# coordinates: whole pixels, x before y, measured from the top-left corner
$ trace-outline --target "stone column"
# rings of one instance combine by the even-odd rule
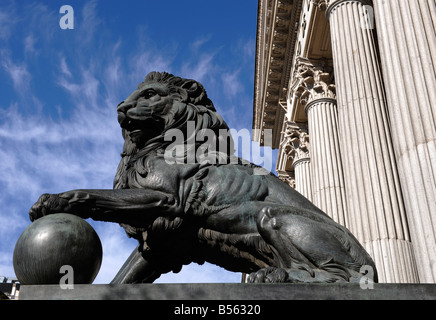
[[[420,282],[436,283],[436,32],[436,5],[434,0],[415,0],[411,1],[393,0],[374,0],[374,7],[383,73],[385,81],[394,149],[396,154],[412,241],[416,257]]]
[[[311,170],[313,203],[328,214],[331,218],[340,224],[348,227],[347,203],[344,180],[338,129],[337,109],[335,89],[332,70],[329,61],[323,60],[316,61],[299,58],[298,60],[296,80],[300,82],[296,87],[296,95],[300,98],[300,102],[304,105],[308,116],[308,122],[311,144]]]
[[[365,12],[363,6],[370,3],[364,0],[330,0],[326,13],[330,23],[337,94],[340,139],[350,222],[349,229],[361,242],[374,259],[379,273],[379,282],[404,283],[418,281],[417,270],[409,235],[407,222],[391,138],[383,85],[373,31],[367,28],[362,28],[362,18]]]
[[[312,201],[312,193],[310,172],[309,137],[306,124],[288,123],[285,134],[286,143],[285,150],[286,153],[292,162],[295,174],[295,189],[308,199]]]

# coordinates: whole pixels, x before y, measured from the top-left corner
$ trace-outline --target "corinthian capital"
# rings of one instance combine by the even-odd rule
[[[317,99],[326,98],[336,99],[336,88],[334,83],[333,70],[328,60],[311,60],[299,57],[297,61],[294,74],[294,83],[292,87],[297,98],[299,98],[302,105],[305,105]]]
[[[284,150],[288,157],[292,162],[294,167],[299,161],[306,160],[310,159],[310,147],[308,130],[306,125],[302,124],[292,123],[288,123],[284,135]]]

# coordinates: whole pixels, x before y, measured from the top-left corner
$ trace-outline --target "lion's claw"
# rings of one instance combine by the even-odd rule
[[[63,212],[69,204],[68,199],[62,198],[57,194],[46,194],[48,193],[41,195],[37,202],[32,206],[29,212],[29,217],[31,221],[36,220],[44,216],[55,213]]]

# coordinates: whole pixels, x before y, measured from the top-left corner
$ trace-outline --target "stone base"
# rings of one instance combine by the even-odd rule
[[[269,301],[284,300],[436,300],[436,285],[430,284],[374,284],[374,289],[363,289],[357,284],[254,284],[229,283],[225,284],[146,284],[124,285],[74,285],[74,289],[61,289],[59,285],[21,285],[19,299],[24,300],[224,300],[228,301],[241,300],[265,300]]]

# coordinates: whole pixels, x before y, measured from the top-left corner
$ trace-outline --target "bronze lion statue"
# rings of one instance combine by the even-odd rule
[[[125,143],[115,178],[113,190],[73,190],[58,194],[43,194],[30,210],[29,214],[32,221],[45,215],[65,212],[96,220],[119,223],[130,237],[136,238],[139,244],[111,283],[132,283],[153,282],[162,274],[172,271],[177,272],[186,264],[210,262],[231,271],[249,274],[247,282],[283,282],[306,283],[357,282],[363,277],[362,266],[372,267],[376,276],[374,262],[354,236],[344,227],[338,224],[299,193],[272,174],[259,174],[259,167],[233,155],[231,135],[222,134],[230,129],[222,118],[216,111],[203,86],[197,81],[181,78],[167,73],[151,72],[131,95],[117,107],[118,117]],[[187,161],[190,155],[205,146],[199,138],[188,144],[191,134],[200,134],[209,131],[209,151],[203,151],[205,161]],[[176,145],[173,138],[177,130],[185,137],[184,143]],[[190,134],[189,123],[194,130]]]

